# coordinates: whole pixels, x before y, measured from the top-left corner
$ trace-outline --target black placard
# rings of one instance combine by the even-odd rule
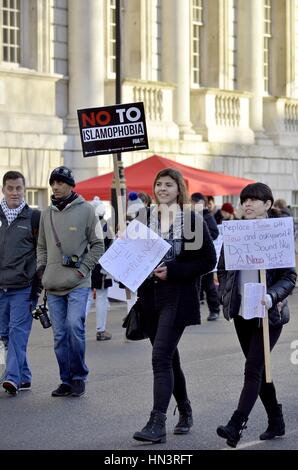
[[[144,107],[142,102],[133,103],[77,110],[80,130],[83,153],[84,157],[132,151],[137,151],[149,148],[145,118]]]

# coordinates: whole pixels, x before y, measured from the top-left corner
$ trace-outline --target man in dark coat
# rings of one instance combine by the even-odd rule
[[[2,385],[8,394],[14,396],[21,390],[29,390],[31,386],[31,372],[27,360],[26,350],[32,324],[31,310],[36,306],[39,290],[35,275],[36,267],[36,243],[40,211],[30,209],[24,200],[25,192],[25,177],[17,171],[8,171],[3,178],[3,198],[0,204],[0,338],[8,348],[5,374]],[[33,230],[33,216],[36,220],[36,230]]]

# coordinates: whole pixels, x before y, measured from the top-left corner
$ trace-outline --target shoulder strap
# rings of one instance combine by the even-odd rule
[[[37,243],[37,241],[39,228],[40,216],[41,214],[39,210],[35,209],[31,209],[31,224],[32,234],[35,247]]]
[[[52,209],[50,209],[50,218],[51,226],[53,233],[55,239],[56,245],[61,253],[62,255],[63,253],[60,240],[59,239],[56,230],[54,226],[53,220]]]

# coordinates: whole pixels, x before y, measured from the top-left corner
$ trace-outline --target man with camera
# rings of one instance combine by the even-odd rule
[[[51,198],[52,203],[42,214],[37,248],[38,266],[37,271],[42,279],[42,283],[48,294],[48,306],[54,334],[54,348],[60,371],[61,384],[52,393],[52,397],[80,396],[84,394],[88,370],[85,361],[85,314],[88,295],[91,284],[90,273],[104,251],[104,245],[101,227],[95,214],[93,207],[74,191],[75,182],[72,171],[64,165],[52,171],[49,181],[53,194]]]
[[[7,171],[3,177],[3,198],[0,204],[0,339],[7,348],[6,365],[2,386],[8,394],[14,396],[21,390],[29,390],[31,386],[31,372],[27,361],[26,352],[28,340],[31,331],[32,323],[31,310],[36,306],[38,295],[41,289],[35,276],[36,266],[36,246],[40,214],[38,210],[29,208],[24,199],[25,191],[25,178],[19,171]]]

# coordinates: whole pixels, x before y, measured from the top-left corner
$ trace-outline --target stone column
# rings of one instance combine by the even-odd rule
[[[98,164],[98,157],[83,158],[82,153],[77,116],[77,109],[100,106],[104,105],[104,33],[105,29],[104,18],[104,4],[103,0],[90,0],[86,1],[76,0],[71,0],[68,4],[68,27],[69,69],[69,79],[68,92],[69,102],[66,131],[69,136],[67,144],[67,149],[65,153],[65,164],[71,166],[75,171],[80,169],[80,180],[94,175],[94,169],[96,169]]]
[[[238,24],[239,28],[238,37],[239,50],[238,57],[238,77],[239,89],[243,91],[250,91],[253,95],[250,102],[250,127],[255,133],[256,137],[262,137],[263,129],[263,105],[264,83],[263,63],[264,37],[264,9],[263,0],[239,0],[238,7]]]
[[[190,133],[194,133],[190,119],[190,18],[189,1],[181,0],[163,0],[161,5],[162,7],[162,23],[163,27],[162,36],[162,58],[163,62],[162,67],[163,81],[173,83],[176,87],[174,95],[174,119],[179,127],[181,136]]]

